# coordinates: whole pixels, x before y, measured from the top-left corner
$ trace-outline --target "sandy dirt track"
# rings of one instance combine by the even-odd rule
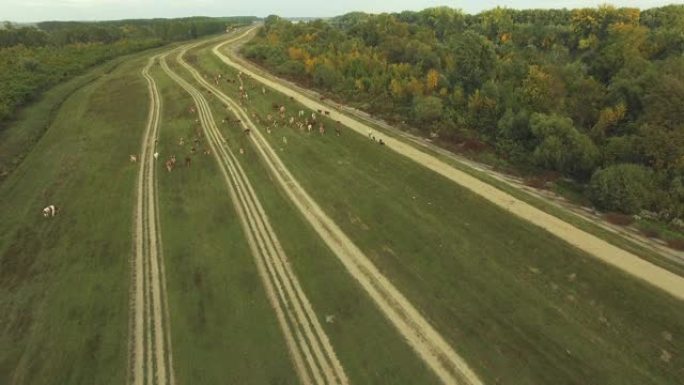
[[[161,244],[161,235],[159,221],[156,171],[153,155],[159,127],[161,103],[155,81],[149,74],[149,70],[156,60],[156,56],[151,58],[141,72],[148,85],[150,105],[147,125],[145,129],[139,157],[139,169],[136,195],[134,259],[132,265],[131,314],[130,318],[129,383],[135,385],[151,384],[174,385],[173,364],[171,349],[164,266]]]
[[[423,360],[445,384],[481,384],[482,382],[464,361],[406,298],[379,271],[363,253],[322,210],[293,177],[243,109],[234,101],[208,82],[194,69],[185,64],[196,80],[215,95],[239,116],[246,128],[251,128],[254,135],[250,135],[252,142],[264,161],[288,196],[320,236],[337,256],[349,272],[361,285],[388,319]]]
[[[349,384],[348,379],[314,311],[290,265],[264,210],[237,159],[225,142],[213,118],[209,104],[199,91],[171,70],[162,57],[162,67],[167,74],[191,95],[196,104],[203,130],[225,180],[231,198],[239,217],[268,297],[275,312],[299,377],[303,384]],[[181,49],[180,56],[193,45]]]
[[[426,153],[400,140],[390,137],[382,137],[387,147],[466,188],[503,209],[551,233],[572,245],[605,262],[616,267],[633,276],[647,282],[679,299],[684,301],[684,278],[640,258],[568,223],[506,193],[472,176],[453,167],[436,157]],[[373,129],[367,125],[306,96],[284,85],[273,77],[265,77],[229,57],[220,51],[222,47],[237,40],[231,39],[216,45],[213,49],[214,54],[227,64],[249,75],[263,84],[296,100],[312,110],[329,110],[331,119],[338,120],[347,127],[364,136]],[[243,39],[249,36],[250,30],[241,35]]]

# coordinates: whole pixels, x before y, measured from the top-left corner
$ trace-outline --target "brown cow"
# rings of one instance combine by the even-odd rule
[[[175,155],[172,155],[165,163],[166,168],[168,172],[171,172],[175,167],[176,162],[176,158]]]

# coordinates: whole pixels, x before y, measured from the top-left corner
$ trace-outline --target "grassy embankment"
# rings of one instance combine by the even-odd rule
[[[197,115],[188,112],[193,103],[189,95],[173,81],[156,64],[152,72],[161,93],[162,111],[159,144],[158,181],[162,236],[166,269],[175,373],[178,383],[216,384],[229,383],[252,384],[293,384],[297,382],[287,351],[273,312],[267,300],[237,216],[234,211],[222,177],[212,155],[203,155],[202,150],[209,145],[202,142],[193,156],[190,150],[199,125],[195,121]],[[169,174],[163,166],[163,161],[173,154],[177,155],[179,167]],[[193,158],[191,167],[183,167],[184,158],[189,155]],[[185,142],[183,146],[178,143],[182,136]]]
[[[118,57],[95,66],[84,73],[58,84],[42,93],[36,101],[20,109],[14,121],[4,123],[0,130],[0,183],[4,180],[22,161],[31,150],[33,145],[38,142],[43,134],[51,125],[62,105],[73,93],[101,77],[109,74],[117,68],[123,62],[149,54],[148,51],[144,53],[137,53]]]
[[[205,92],[213,109],[214,115],[231,149],[238,157],[266,212],[298,278],[337,354],[351,383],[368,384],[392,384],[401,383],[424,384],[438,383],[436,378],[404,342],[351,277],[346,274],[343,266],[319,238],[284,195],[275,185],[268,171],[251,148],[246,137],[235,124],[221,124],[221,120],[227,115],[224,106]],[[175,71],[193,84],[192,76],[173,61],[170,55],[168,64]],[[325,315],[334,315],[334,323],[325,322]],[[245,155],[239,155],[239,148],[245,149]]]
[[[150,52],[131,57],[113,70],[114,63],[99,67],[76,80],[48,92],[41,102],[27,109],[20,120],[5,133],[4,140],[28,146],[47,124],[47,129],[16,169],[0,186],[0,347],[0,383],[25,384],[120,384],[126,382],[128,334],[129,267],[134,183],[138,165],[128,162],[128,155],[138,151],[147,113],[147,88],[139,72]],[[60,208],[59,216],[47,219],[42,217],[41,210],[46,204],[55,204]]]
[[[329,131],[324,135],[301,133],[296,129],[279,127],[269,136],[271,143],[305,188],[337,223],[425,314],[488,383],[504,382],[516,384],[539,383],[576,384],[673,384],[681,377],[684,359],[677,336],[684,334],[684,309],[678,301],[577,250],[544,231],[506,213],[463,188],[358,135],[345,131],[339,138],[333,134],[333,122],[325,121]],[[269,91],[266,98],[260,95],[261,85],[247,80],[247,88],[252,96],[249,108],[263,117],[272,111],[272,103],[285,105],[290,112],[302,108],[281,95]],[[234,79],[236,73],[218,61],[207,48],[196,50],[198,67],[208,74],[222,73]],[[237,85],[222,81],[221,88],[230,96],[237,97]],[[283,145],[282,136],[288,137],[288,145]]]

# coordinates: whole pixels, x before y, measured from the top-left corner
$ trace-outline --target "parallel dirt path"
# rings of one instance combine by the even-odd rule
[[[382,137],[387,147],[462,186],[507,211],[533,224],[542,228],[579,249],[607,263],[668,293],[678,299],[684,300],[684,278],[679,276],[603,240],[504,192],[454,167],[434,156],[424,152],[398,139],[389,137]],[[265,85],[283,94],[291,97],[312,110],[329,110],[329,117],[340,122],[365,137],[373,128],[361,122],[310,98],[305,95],[282,84],[277,80],[265,77],[237,62],[220,52],[220,47],[246,37],[252,30],[248,30],[237,38],[230,39],[220,43],[213,48],[214,54],[226,64],[245,73]]]
[[[231,198],[245,233],[268,297],[275,312],[299,377],[303,384],[349,384],[348,379],[314,311],[290,265],[279,241],[261,204],[237,159],[225,142],[213,118],[209,104],[199,91],[169,68],[164,57],[161,61],[162,67],[169,76],[191,95],[197,106],[200,121],[205,135],[225,180]],[[186,46],[182,53],[192,46]]]
[[[392,284],[373,264],[369,259],[324,212],[295,179],[251,120],[248,114],[234,101],[204,79],[199,72],[183,61],[181,53],[179,62],[192,74],[195,80],[215,95],[240,118],[245,127],[251,129],[250,139],[282,188],[319,235],[334,252],[348,271],[361,285],[383,313],[424,361],[445,384],[467,384],[478,385],[483,383],[466,363],[420,313]]]
[[[133,385],[155,384],[164,385],[174,385],[173,362],[171,348],[167,298],[163,257],[161,249],[161,236],[159,221],[156,170],[153,155],[158,134],[161,104],[156,83],[148,72],[156,60],[157,56],[150,58],[141,75],[147,80],[150,102],[150,109],[141,147],[137,188],[137,198],[135,212],[135,234],[134,259],[132,263],[131,314],[130,318],[129,383]]]

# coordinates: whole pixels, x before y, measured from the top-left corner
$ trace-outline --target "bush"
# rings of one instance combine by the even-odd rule
[[[634,218],[632,216],[624,214],[618,213],[609,213],[604,215],[604,218],[610,223],[616,225],[623,226],[627,226],[633,223],[634,222]]]
[[[282,74],[287,76],[296,77],[302,76],[305,72],[305,68],[302,62],[293,60],[289,60],[277,67],[277,71]]]
[[[538,166],[566,173],[577,177],[586,178],[595,167],[599,154],[598,149],[587,135],[580,132],[575,128],[571,119],[561,116],[535,113],[530,120],[530,130],[539,142],[533,153],[533,159]]]
[[[640,231],[643,235],[649,238],[660,238],[661,235],[659,231],[655,229],[651,228],[641,228]]]
[[[313,80],[315,85],[321,87],[328,88],[332,88],[338,85],[343,79],[340,73],[330,66],[326,64],[321,64],[316,67],[313,73]]]
[[[651,171],[645,167],[639,165],[629,164],[618,164],[597,171],[593,174],[589,186],[589,193],[591,201],[597,206],[603,209],[621,212],[627,214],[634,214],[639,212],[643,209],[648,208],[652,203],[655,188]]]
[[[441,99],[437,97],[433,96],[429,96],[425,97],[421,96],[416,96],[413,101],[413,110],[415,118],[420,122],[431,122],[439,118],[442,114],[443,106]]]
[[[669,239],[666,241],[668,246],[673,249],[680,251],[684,251],[684,240],[680,239]]]
[[[272,65],[276,66],[283,63],[286,59],[285,55],[279,48],[264,44],[252,44],[244,46],[242,52],[247,58],[262,62],[267,62]]]
[[[527,186],[537,189],[547,189],[548,187],[548,182],[547,180],[543,178],[538,176],[533,176],[535,177],[526,178],[523,183]]]
[[[639,150],[639,138],[635,136],[620,136],[608,139],[603,152],[605,162],[609,164],[626,163],[640,163]]]

